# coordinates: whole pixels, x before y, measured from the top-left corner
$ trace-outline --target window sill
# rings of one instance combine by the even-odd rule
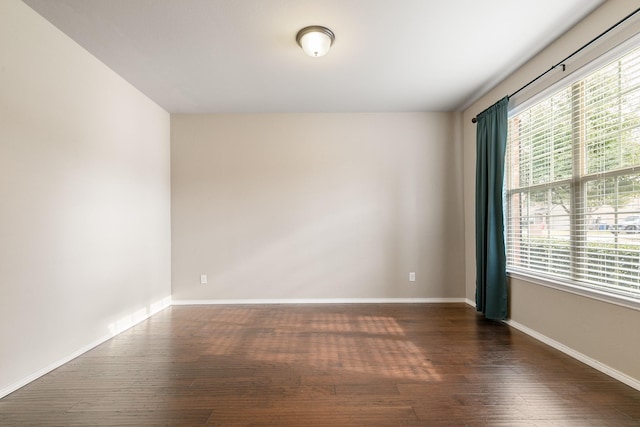
[[[547,277],[534,275],[529,272],[515,269],[510,269],[506,272],[508,277],[526,281],[530,283],[570,293],[592,299],[640,311],[640,300],[635,299],[602,291],[596,289],[592,289],[557,280]]]

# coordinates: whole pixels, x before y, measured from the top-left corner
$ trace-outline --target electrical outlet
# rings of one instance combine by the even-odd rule
[[[415,282],[416,278],[416,273],[414,272],[410,272],[409,275],[409,281],[411,282]]]
[[[207,284],[207,275],[205,274],[201,274],[200,277],[200,283],[203,284]]]

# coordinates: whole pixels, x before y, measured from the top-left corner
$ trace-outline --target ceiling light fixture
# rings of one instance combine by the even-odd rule
[[[296,37],[297,42],[307,55],[314,57],[324,56],[329,50],[335,39],[334,33],[328,28],[321,26],[308,26],[299,31]]]

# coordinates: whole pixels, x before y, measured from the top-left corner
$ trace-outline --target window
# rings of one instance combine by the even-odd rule
[[[568,284],[640,302],[640,48],[636,47],[603,67],[569,84],[565,83],[560,90],[510,117],[507,152],[505,160],[507,267],[509,271]]]

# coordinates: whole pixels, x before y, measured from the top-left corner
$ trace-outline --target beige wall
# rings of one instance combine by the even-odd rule
[[[0,6],[0,298],[0,397],[37,374],[115,332],[157,308],[162,300],[170,295],[170,176],[169,115],[18,0],[1,0]]]
[[[174,300],[236,299],[373,298],[461,298],[465,293],[461,266],[463,261],[461,154],[458,113],[391,113],[377,114],[172,115],[172,283]],[[408,282],[408,272],[417,272],[417,282]],[[200,285],[200,274],[208,274],[208,285]]]
[[[640,364],[637,357],[640,353],[640,311],[630,309],[551,289],[525,281],[513,279],[511,285],[510,318],[515,321],[533,330],[631,377],[640,382]],[[475,169],[475,126],[471,122],[472,117],[504,96],[511,93],[553,65],[638,7],[637,2],[610,0],[574,28],[466,110],[463,114],[465,221],[465,252],[466,256],[465,277],[467,299],[474,300],[475,284],[475,219],[474,215]],[[577,66],[577,61],[568,65],[567,73]]]
[[[569,347],[607,366],[612,367],[635,379],[640,379],[639,345],[640,341],[640,311],[611,304],[547,287],[531,285],[525,281],[512,278],[510,281],[512,318],[518,322],[544,334],[548,337]],[[533,301],[542,303],[530,303]]]

